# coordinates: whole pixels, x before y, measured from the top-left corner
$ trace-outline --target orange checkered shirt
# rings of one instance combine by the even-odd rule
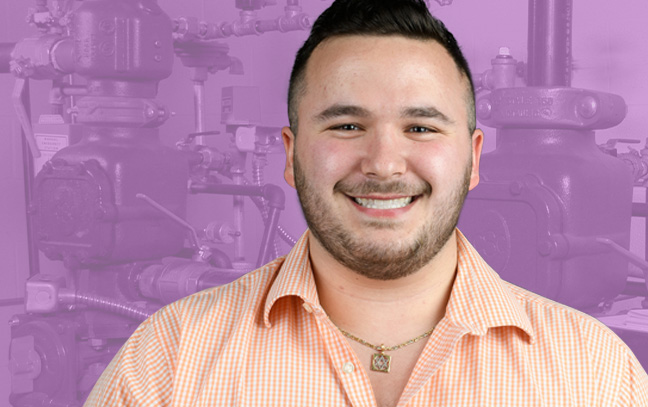
[[[86,406],[376,406],[369,379],[346,339],[332,323],[320,306],[309,259],[308,243],[309,235],[307,231],[287,256],[278,259],[230,284],[203,291],[166,306],[140,325],[106,369],[87,400]],[[457,273],[445,314],[428,340],[401,396],[398,406],[648,406],[648,377],[628,347],[604,325],[591,317],[503,281],[484,261],[461,233],[457,230],[458,254]]]

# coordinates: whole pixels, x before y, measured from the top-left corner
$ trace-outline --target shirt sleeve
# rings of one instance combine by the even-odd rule
[[[628,368],[622,382],[619,396],[619,407],[648,407],[648,376],[643,368],[632,352],[627,348],[624,349],[627,357]]]
[[[95,385],[84,405],[86,407],[112,406],[110,407],[170,406],[172,402],[173,390],[173,375],[176,357],[179,330],[174,322],[172,306],[168,306],[159,311],[142,323],[115,356]]]

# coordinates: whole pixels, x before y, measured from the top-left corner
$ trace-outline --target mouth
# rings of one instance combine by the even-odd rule
[[[378,209],[382,210],[397,209],[403,208],[409,205],[419,198],[418,194],[417,196],[400,197],[396,198],[382,197],[366,198],[354,197],[350,197],[355,203],[362,207],[369,209]]]

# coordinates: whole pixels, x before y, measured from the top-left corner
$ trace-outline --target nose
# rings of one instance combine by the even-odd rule
[[[362,160],[361,167],[363,174],[369,178],[375,179],[386,180],[401,176],[405,173],[407,168],[406,158],[406,146],[403,145],[404,140],[395,134],[390,134],[386,132],[382,132],[366,138],[367,145],[365,149],[365,153]]]

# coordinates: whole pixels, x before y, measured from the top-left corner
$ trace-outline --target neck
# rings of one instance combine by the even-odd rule
[[[321,245],[314,237],[310,239],[310,255],[320,303],[331,319],[337,326],[370,342],[385,343],[394,343],[408,340],[432,328],[443,318],[454,280],[457,263],[457,253],[456,232],[449,239],[433,260],[411,275],[395,280],[373,280],[360,275],[337,262]]]

